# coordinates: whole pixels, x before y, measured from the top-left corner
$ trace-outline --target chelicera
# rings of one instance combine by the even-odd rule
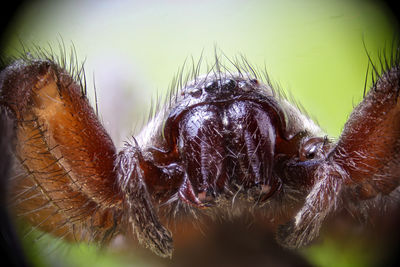
[[[16,212],[42,230],[70,240],[108,242],[120,233],[133,237],[159,255],[165,257],[171,256],[173,249],[171,232],[161,223],[167,218],[189,210],[214,216],[221,214],[239,213],[249,209],[260,209],[268,216],[287,222],[278,228],[277,239],[283,246],[297,248],[308,244],[317,237],[324,218],[336,210],[365,206],[379,196],[392,194],[398,186],[400,174],[399,162],[400,158],[399,81],[400,75],[398,50],[394,50],[393,56],[381,63],[382,71],[373,66],[375,81],[361,103],[354,109],[338,141],[333,141],[311,120],[273,88],[267,76],[263,80],[245,61],[232,64],[236,71],[229,71],[218,59],[208,73],[201,76],[197,65],[191,75],[192,81],[183,82],[137,136],[118,153],[89,103],[81,82],[79,68],[72,74],[66,70],[65,64],[44,53],[19,59],[8,65],[0,74],[0,104],[3,122],[13,134],[12,142],[15,155],[25,173],[13,183],[10,193]]]

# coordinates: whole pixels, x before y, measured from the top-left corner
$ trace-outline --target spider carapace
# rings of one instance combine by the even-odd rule
[[[70,72],[52,57],[42,53],[37,57],[24,57],[8,65],[0,74],[0,103],[2,123],[13,133],[10,143],[21,171],[10,183],[10,201],[16,214],[23,217],[42,230],[70,240],[108,242],[119,233],[131,236],[161,256],[171,256],[173,250],[172,237],[164,222],[166,217],[196,214],[215,216],[222,214],[239,214],[252,209],[283,223],[277,230],[277,240],[284,246],[296,248],[307,244],[317,236],[322,223],[328,214],[346,208],[355,212],[380,196],[390,196],[399,185],[400,171],[400,151],[399,56],[396,50],[390,58],[381,63],[382,73],[374,66],[374,81],[372,87],[352,113],[338,142],[328,138],[315,123],[273,88],[267,77],[263,79],[245,62],[231,64],[237,69],[233,74],[217,60],[207,74],[200,76],[196,67],[192,74],[192,81],[185,82],[156,113],[138,135],[129,142],[118,153],[87,99],[80,71]]]

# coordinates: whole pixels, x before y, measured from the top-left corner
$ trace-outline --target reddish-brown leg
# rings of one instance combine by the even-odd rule
[[[400,179],[400,103],[399,99],[400,85],[400,70],[397,55],[390,64],[386,64],[386,69],[374,84],[363,100],[354,110],[345,126],[339,141],[321,162],[315,172],[311,173],[314,183],[306,199],[304,206],[297,214],[294,220],[281,228],[278,234],[278,239],[285,245],[291,247],[299,247],[308,243],[317,236],[321,225],[326,216],[339,207],[346,207],[356,213],[364,212],[366,208],[364,204],[378,196],[387,196],[399,187]]]
[[[16,155],[26,173],[14,181],[11,202],[18,216],[24,217],[31,222],[33,226],[69,240],[89,240],[105,242],[118,232],[118,223],[121,217],[121,195],[116,185],[116,174],[114,170],[114,163],[116,156],[115,148],[111,140],[100,123],[78,83],[67,72],[51,61],[26,59],[16,61],[2,72],[0,78],[0,108],[8,111],[14,119]]]

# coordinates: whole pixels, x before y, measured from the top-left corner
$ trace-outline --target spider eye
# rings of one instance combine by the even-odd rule
[[[312,138],[303,143],[300,148],[299,153],[299,157],[300,161],[304,161],[316,158],[323,154],[324,150],[324,145],[326,142],[326,138],[315,137],[317,138]]]
[[[308,151],[305,152],[305,155],[307,159],[311,159],[315,157],[317,150],[317,145],[315,144],[313,144]]]

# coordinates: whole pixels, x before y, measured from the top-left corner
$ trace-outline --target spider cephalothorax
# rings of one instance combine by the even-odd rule
[[[40,59],[25,58],[16,61],[3,70],[0,76],[0,103],[4,121],[12,121],[15,132],[15,153],[25,171],[12,190],[16,203],[16,210],[41,229],[69,239],[107,241],[118,233],[135,234],[140,242],[162,256],[170,256],[172,252],[172,235],[161,222],[165,209],[175,215],[184,207],[213,215],[256,207],[272,217],[293,218],[278,230],[278,241],[287,247],[299,247],[307,244],[316,237],[325,217],[337,209],[346,208],[351,209],[382,194],[387,196],[397,188],[400,176],[399,160],[400,154],[400,111],[398,101],[400,72],[398,55],[396,51],[388,63],[382,65],[382,74],[374,68],[377,80],[350,117],[339,140],[333,143],[314,122],[272,88],[267,76],[263,80],[246,61],[231,64],[238,70],[232,74],[218,59],[207,75],[199,76],[199,63],[192,73],[193,81],[180,82],[181,88],[173,94],[165,106],[161,107],[138,136],[118,153],[89,104],[81,84],[51,58],[42,53]]]

